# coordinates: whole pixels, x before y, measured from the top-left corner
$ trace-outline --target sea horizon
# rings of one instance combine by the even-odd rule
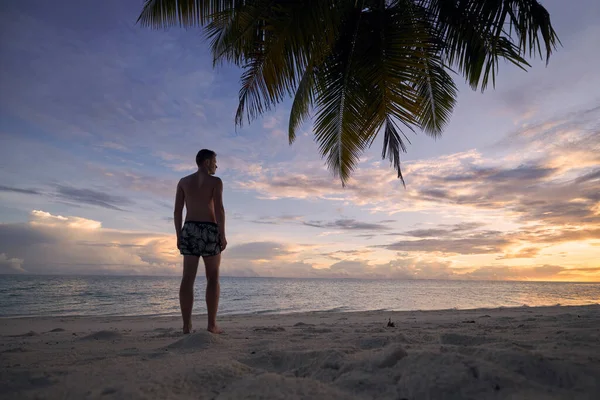
[[[219,315],[252,314],[285,314],[303,312],[408,311],[512,307],[598,304],[600,297],[600,283],[586,282],[478,281],[468,280],[416,279],[392,280],[344,278],[289,278],[267,277],[236,277],[222,276],[221,281],[221,295]],[[180,276],[92,275],[4,275],[0,280],[0,317],[79,316],[175,316],[180,315],[178,295]],[[202,275],[196,279],[194,314],[204,314],[206,310],[204,299],[205,281]]]
[[[280,279],[303,280],[338,280],[361,281],[436,281],[463,282],[505,282],[509,283],[513,282],[530,283],[568,283],[585,284],[600,285],[600,281],[571,281],[549,280],[504,279],[475,279],[453,278],[414,278],[382,277],[378,278],[356,277],[312,277],[256,276],[227,275],[220,274],[220,278],[266,279]],[[181,278],[181,275],[172,274],[156,275],[113,274],[68,274],[53,273],[49,274],[45,273],[18,273],[12,274],[8,273],[0,274],[0,279],[6,276],[15,277],[19,276],[30,277],[46,276],[51,277],[119,277],[142,278],[155,278],[159,277],[168,278]],[[197,277],[197,282],[202,277]]]

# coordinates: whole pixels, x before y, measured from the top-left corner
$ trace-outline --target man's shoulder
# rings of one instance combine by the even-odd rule
[[[222,185],[222,181],[221,178],[218,177],[213,175],[214,176],[210,176],[210,181],[215,185]]]
[[[180,184],[184,184],[189,181],[193,179],[193,178],[196,174],[197,173],[192,173],[192,174],[182,177],[179,181]]]

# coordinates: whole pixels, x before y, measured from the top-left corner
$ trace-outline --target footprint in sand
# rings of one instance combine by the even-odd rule
[[[139,354],[139,349],[135,347],[130,347],[132,348],[126,348],[120,351],[118,354],[120,356],[126,357],[131,356],[135,356]]]
[[[469,346],[474,346],[497,341],[493,338],[484,336],[472,336],[453,333],[445,333],[440,336],[440,340],[442,344],[448,345]]]
[[[10,335],[8,336],[10,337],[28,337],[39,336],[39,333],[38,333],[34,331],[30,331],[24,334]]]
[[[333,330],[328,328],[317,328],[309,327],[307,330],[308,333],[321,334],[325,333],[329,333],[333,332]]]
[[[166,349],[202,349],[210,347],[212,345],[219,344],[223,342],[221,338],[215,335],[208,332],[198,332],[187,335],[183,338],[167,346],[166,345]]]
[[[16,353],[29,352],[30,350],[26,348],[22,347],[15,347],[17,348],[13,348],[5,350],[1,352],[0,353]]]
[[[388,337],[366,337],[368,338],[363,338],[358,341],[358,346],[360,349],[367,350],[381,348],[386,346],[390,341]]]
[[[295,324],[292,326],[297,327],[302,327],[306,326],[307,327],[314,326],[314,324],[308,324],[303,322],[299,322]]]
[[[378,364],[379,368],[388,368],[393,366],[400,360],[408,355],[406,351],[402,346],[396,345],[396,346],[386,351],[383,356],[380,360]]]
[[[171,338],[180,337],[181,335],[181,331],[173,328],[158,328],[153,330],[156,332],[160,332],[151,337],[158,338]]]
[[[259,328],[254,328],[254,331],[257,332],[280,332],[285,331],[285,328],[281,327],[257,327]]]
[[[314,380],[288,377],[272,373],[267,373],[259,375],[247,377],[236,381],[219,394],[216,398],[218,400],[237,400],[254,399],[259,398],[256,394],[261,393],[260,398],[283,400],[306,399],[320,398],[332,400],[345,400],[349,398],[347,393]]]

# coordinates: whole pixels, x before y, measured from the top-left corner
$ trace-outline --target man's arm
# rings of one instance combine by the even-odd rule
[[[221,243],[221,250],[225,249],[227,244],[225,232],[225,210],[223,204],[223,184],[221,179],[217,177],[217,180],[214,195],[214,201],[215,215],[218,225]]]
[[[182,227],[183,213],[185,195],[183,189],[181,185],[181,181],[179,181],[177,186],[175,199],[174,212],[174,223],[176,232],[177,242],[177,246],[179,249],[180,240],[180,236]]]

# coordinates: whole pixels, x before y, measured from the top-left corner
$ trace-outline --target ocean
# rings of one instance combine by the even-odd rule
[[[524,282],[484,281],[405,280],[309,279],[274,278],[244,278],[222,277],[219,314],[272,314],[313,311],[328,312],[343,312],[377,310],[393,311],[484,308],[526,306],[600,304],[600,283]],[[0,317],[63,316],[171,316],[180,315],[178,296],[180,277],[102,276],[56,276],[0,275]],[[205,279],[199,275],[196,281],[194,314],[204,314],[206,310],[204,299]]]

